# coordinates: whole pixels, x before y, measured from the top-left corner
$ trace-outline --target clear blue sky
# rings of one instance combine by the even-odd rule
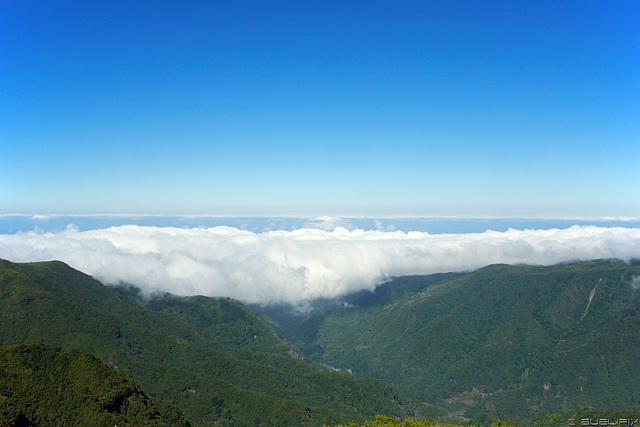
[[[0,213],[115,213],[253,215],[428,215],[495,216],[640,216],[640,3],[636,1],[134,1],[7,1],[0,2]]]

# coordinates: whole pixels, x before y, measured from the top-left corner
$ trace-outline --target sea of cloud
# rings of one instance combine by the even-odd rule
[[[108,284],[123,282],[134,284],[149,293],[158,290],[184,295],[228,296],[249,303],[269,303],[284,302],[299,304],[320,297],[331,298],[362,289],[371,289],[391,276],[472,270],[494,263],[550,265],[562,262],[603,258],[640,259],[640,228],[581,226],[558,229],[487,231],[478,233],[438,234],[419,232],[349,229],[342,226],[308,223],[305,227],[295,230],[249,231],[227,226],[204,228],[189,228],[128,225],[82,231],[72,226],[57,232],[31,231],[0,235],[0,257],[15,262],[60,260]]]

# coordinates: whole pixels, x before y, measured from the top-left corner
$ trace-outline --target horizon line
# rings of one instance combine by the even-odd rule
[[[393,214],[367,215],[363,214],[353,215],[324,215],[282,214],[182,214],[175,213],[169,214],[135,213],[76,213],[72,214],[60,213],[50,213],[46,214],[36,213],[0,213],[0,218],[17,217],[31,218],[35,220],[45,220],[57,218],[263,218],[267,219],[276,218],[306,219],[315,220],[356,219],[421,219],[444,220],[563,220],[598,221],[602,222],[615,221],[627,222],[640,221],[640,217],[607,215],[609,216],[547,215],[516,216],[486,215],[431,215]]]

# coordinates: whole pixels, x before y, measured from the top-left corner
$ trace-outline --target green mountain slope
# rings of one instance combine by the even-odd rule
[[[186,426],[190,425],[176,408],[145,395],[135,380],[111,369],[94,357],[77,351],[66,352],[57,347],[40,344],[24,344],[17,346],[0,345],[0,412],[0,425],[31,425],[66,426],[74,425],[167,426]]]
[[[119,372],[133,375],[147,393],[177,406],[194,425],[209,425],[217,421],[227,425],[317,425],[351,420],[360,422],[381,413],[402,416],[400,402],[391,389],[379,381],[361,379],[342,373],[332,373],[304,357],[292,346],[280,340],[270,326],[239,303],[228,299],[198,297],[180,298],[166,294],[144,301],[132,287],[110,288],[60,262],[16,264],[0,259],[0,342],[7,344],[38,342],[74,349],[94,355]]]
[[[323,349],[313,342],[320,327],[328,317],[336,312],[341,312],[346,309],[352,312],[381,307],[403,297],[408,297],[430,286],[460,277],[463,273],[440,273],[427,276],[402,276],[377,286],[373,291],[363,290],[335,299],[313,300],[304,312],[287,305],[264,305],[253,304],[248,306],[252,311],[258,314],[272,325],[280,336],[291,342],[308,356],[312,358],[321,357]]]
[[[494,265],[441,282],[425,276],[422,290],[406,293],[381,305],[334,310],[297,337],[317,360],[342,369],[349,369],[356,375],[381,379],[389,384],[423,416],[438,416],[443,420],[445,414],[471,419],[484,412],[492,413],[503,419],[528,418],[548,411],[571,410],[582,407],[639,411],[640,404],[640,291],[634,287],[634,279],[640,276],[640,266],[616,261],[596,261],[549,267]]]

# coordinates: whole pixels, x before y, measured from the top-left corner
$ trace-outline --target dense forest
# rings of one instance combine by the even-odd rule
[[[94,357],[77,351],[64,351],[59,347],[41,344],[23,344],[18,346],[0,345],[0,425],[76,425],[80,424],[98,426],[116,425],[123,426],[189,426],[189,423],[178,409],[166,403],[150,397],[143,393],[140,386],[132,377],[118,373]]]
[[[315,302],[310,310],[302,312],[289,307],[251,307],[259,316],[239,302],[227,298],[179,297],[164,293],[149,297],[131,285],[108,287],[60,262],[17,264],[0,259],[0,425],[73,425],[78,419],[121,425],[196,425],[250,426],[293,425],[402,426],[447,425],[509,426],[513,419],[518,427],[582,425],[583,420],[622,420],[621,425],[633,425],[640,410],[640,291],[637,286],[640,264],[603,260],[547,267],[493,265],[473,272],[397,277],[373,290]]]
[[[343,297],[332,303],[326,301],[307,313],[255,307],[276,329],[279,335],[291,341],[309,357],[359,376],[381,379],[390,385],[412,408],[417,416],[453,422],[469,422],[483,413],[491,413],[503,419],[526,419],[551,411],[565,411],[583,408],[640,411],[640,290],[637,285],[640,265],[616,260],[598,260],[549,267],[493,265],[468,273],[394,278],[372,292],[364,291]]]
[[[361,422],[378,414],[405,416],[404,406],[390,387],[378,380],[358,378],[345,373],[334,372],[305,357],[293,346],[279,339],[272,328],[238,302],[225,298],[190,297],[180,298],[166,294],[145,300],[133,287],[110,288],[60,262],[21,264],[0,261],[0,342],[5,344],[44,343],[93,355],[118,372],[133,376],[147,394],[176,406],[193,425],[319,425],[344,421]]]

